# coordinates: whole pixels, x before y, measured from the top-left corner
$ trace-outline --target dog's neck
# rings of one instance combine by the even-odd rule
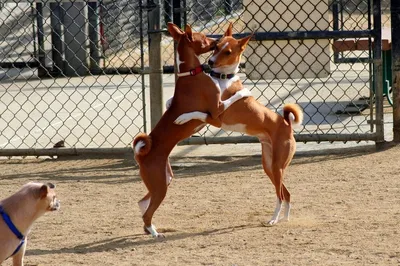
[[[7,198],[0,202],[0,205],[2,205],[4,210],[8,215],[15,226],[20,231],[22,235],[26,236],[28,234],[31,227],[35,220],[46,212],[45,210],[37,210],[36,201],[34,203],[31,198],[27,196],[21,200],[20,196],[13,195]]]
[[[233,74],[235,75],[231,78],[227,79],[223,79],[211,76],[210,76],[216,85],[220,88],[222,94],[227,88],[228,88],[235,82],[241,79],[239,77],[237,74],[239,70],[239,63],[238,63],[230,66],[226,66],[222,67],[212,68],[212,71],[216,73],[224,74],[229,75]]]
[[[177,49],[176,64],[178,68],[179,73],[187,72],[201,65],[198,57],[192,48],[186,44],[185,45],[183,41],[179,41]]]

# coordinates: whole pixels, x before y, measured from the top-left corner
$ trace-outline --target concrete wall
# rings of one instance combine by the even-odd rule
[[[298,78],[325,77],[329,75],[330,71],[330,53],[329,40],[307,40],[303,41],[295,40],[290,41],[251,41],[245,53],[247,59],[246,66],[246,73],[250,79]],[[310,0],[244,0],[245,9],[243,18],[248,27],[258,32],[277,32],[310,31],[329,30],[328,0],[322,0],[314,1],[313,5]]]

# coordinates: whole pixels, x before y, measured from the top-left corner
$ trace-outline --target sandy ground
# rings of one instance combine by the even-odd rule
[[[55,182],[62,205],[60,212],[46,214],[36,222],[29,237],[25,265],[293,265],[400,265],[400,251],[398,244],[400,237],[400,165],[397,161],[400,155],[400,146],[378,152],[370,148],[343,149],[329,154],[309,152],[305,155],[297,155],[287,171],[286,183],[292,194],[293,207],[291,221],[267,228],[262,224],[271,217],[275,204],[274,188],[260,167],[260,155],[250,156],[219,157],[215,156],[176,158],[172,160],[175,177],[164,202],[155,216],[154,223],[167,237],[162,240],[155,240],[143,234],[141,217],[136,203],[146,192],[138,174],[138,170],[130,155],[111,159],[75,157],[68,159],[0,160],[1,176],[0,197],[4,198],[14,192],[24,183],[33,180]],[[12,265],[10,259],[2,265]]]

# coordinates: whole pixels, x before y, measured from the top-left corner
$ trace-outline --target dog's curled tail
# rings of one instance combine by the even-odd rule
[[[152,145],[151,137],[144,133],[141,133],[137,135],[133,141],[132,145],[135,155],[142,156],[146,155],[150,150]]]
[[[291,125],[293,120],[293,124],[298,125],[302,124],[303,120],[303,113],[299,105],[290,103],[291,104],[285,104],[283,110],[284,115],[284,119]],[[292,116],[289,115],[292,114]],[[293,117],[294,115],[294,119]]]

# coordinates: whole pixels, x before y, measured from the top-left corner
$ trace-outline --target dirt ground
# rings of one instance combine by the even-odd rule
[[[400,237],[400,165],[397,160],[400,156],[400,146],[378,152],[370,148],[344,149],[328,154],[311,152],[304,155],[296,155],[286,175],[286,184],[291,192],[293,205],[290,222],[267,228],[262,224],[271,217],[275,204],[274,188],[261,169],[260,156],[172,158],[175,177],[165,200],[155,215],[154,223],[167,237],[162,240],[156,240],[143,233],[141,217],[136,203],[146,192],[138,173],[138,169],[130,155],[110,159],[75,157],[68,159],[0,160],[0,197],[4,198],[18,189],[24,183],[32,180],[56,183],[62,209],[57,213],[48,213],[36,222],[29,237],[25,265],[293,265],[400,265],[400,249],[398,245]],[[2,265],[12,265],[10,259]]]

